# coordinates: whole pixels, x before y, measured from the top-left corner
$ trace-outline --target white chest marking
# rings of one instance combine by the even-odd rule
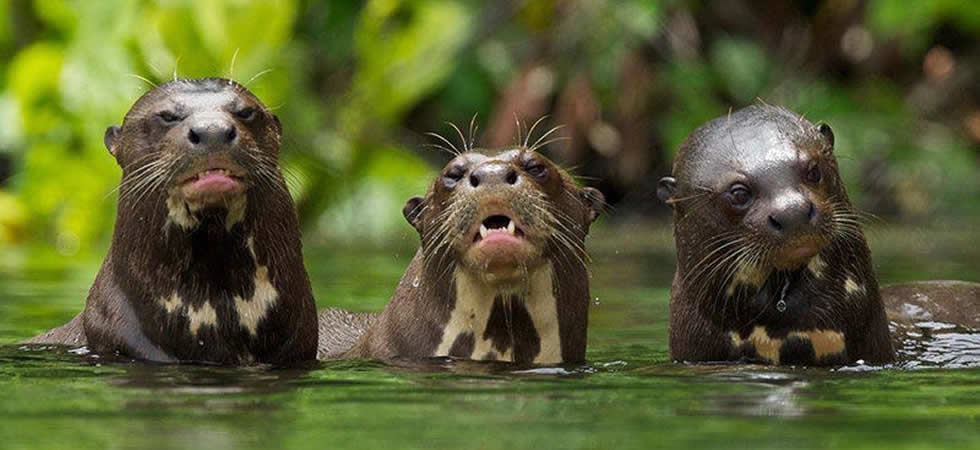
[[[176,292],[169,297],[163,297],[158,300],[161,305],[169,314],[173,314],[178,308],[182,306],[182,300]]]
[[[843,332],[831,330],[811,329],[813,330],[791,331],[786,338],[798,338],[808,341],[812,347],[817,361],[825,357],[843,353],[845,349],[845,338]],[[757,355],[773,364],[780,364],[780,351],[787,340],[783,338],[774,338],[769,335],[765,326],[755,326],[751,334],[743,340],[737,332],[730,332],[730,338],[734,347],[738,348],[744,343],[751,343],[755,349]]]
[[[166,200],[166,204],[168,211],[168,223],[172,223],[185,230],[189,230],[195,228],[199,225],[199,221],[195,214],[206,206],[204,203],[188,201],[180,194],[179,188],[173,188],[168,191],[168,196]],[[236,224],[240,222],[244,219],[247,202],[247,195],[238,195],[232,199],[225,205],[227,210],[225,222],[225,227],[228,231]]]
[[[864,294],[865,290],[864,286],[859,284],[852,278],[849,275],[845,280],[844,285],[845,291],[849,294]]]
[[[168,193],[166,201],[166,205],[168,209],[168,223],[173,223],[183,229],[187,230],[195,228],[199,223],[198,219],[192,214],[201,207],[198,205],[185,204],[185,202],[179,193],[179,188],[172,188]]]
[[[264,266],[258,266],[254,282],[255,289],[252,296],[248,301],[237,295],[234,298],[235,305],[241,325],[248,330],[251,335],[255,336],[257,333],[257,328],[259,324],[265,317],[270,309],[275,306],[278,298],[278,292],[268,279],[268,269]]]
[[[192,334],[196,336],[202,326],[217,326],[217,315],[215,309],[211,306],[210,302],[205,302],[198,308],[189,307],[188,310],[189,327]]]
[[[257,334],[257,328],[277,302],[279,294],[269,279],[269,271],[267,266],[259,265],[254,249],[254,241],[251,236],[248,240],[248,247],[256,266],[253,295],[247,299],[235,294],[233,299],[240,323],[253,337]],[[168,314],[183,313],[188,317],[190,332],[196,336],[202,326],[217,326],[217,313],[208,300],[198,308],[185,304],[180,296],[175,292],[171,296],[158,298],[157,302]]]
[[[158,299],[158,303],[165,309],[168,314],[174,314],[179,313],[186,314],[189,326],[189,331],[196,337],[203,326],[217,326],[217,314],[215,309],[211,306],[210,302],[206,301],[198,308],[184,304],[183,299],[176,292],[168,297],[162,297]]]
[[[474,337],[474,346],[469,359],[483,359],[488,355],[492,355],[496,361],[514,361],[514,343],[502,354],[493,347],[493,341],[483,337],[486,330],[495,299],[500,296],[508,297],[514,295],[523,298],[527,310],[540,341],[540,350],[533,360],[535,364],[561,363],[561,345],[558,322],[557,301],[553,292],[551,263],[549,263],[530,274],[524,292],[503,292],[470,275],[463,270],[457,269],[455,274],[456,286],[456,304],[444,329],[441,340],[433,356],[448,356],[453,344],[460,335],[471,333]]]
[[[256,265],[253,295],[247,300],[238,295],[234,297],[235,308],[238,313],[239,322],[252,336],[256,336],[258,326],[268,313],[276,304],[279,296],[278,292],[269,280],[268,266],[259,265],[254,249],[254,238],[248,237],[248,247]]]
[[[733,279],[726,289],[725,295],[729,297],[733,296],[738,285],[748,285],[755,288],[761,287],[764,281],[768,277],[768,273],[763,272],[757,265],[750,263],[742,263],[736,271]]]
[[[817,278],[822,278],[824,269],[827,267],[827,263],[823,260],[819,254],[811,259],[807,266],[808,270]]]

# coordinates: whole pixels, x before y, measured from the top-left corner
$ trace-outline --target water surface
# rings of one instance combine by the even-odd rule
[[[0,274],[0,448],[151,448],[381,447],[402,448],[622,448],[678,447],[709,448],[980,448],[980,368],[943,369],[927,363],[883,370],[852,367],[837,370],[778,368],[754,366],[684,366],[669,362],[666,335],[668,288],[674,265],[669,233],[641,225],[600,228],[589,244],[593,255],[593,301],[590,320],[588,365],[516,371],[505,365],[433,361],[391,367],[369,362],[327,362],[305,370],[236,369],[195,366],[165,366],[105,360],[58,351],[23,351],[12,343],[71,318],[80,308],[97,267],[92,264]],[[407,235],[386,250],[307,246],[307,260],[320,306],[341,306],[358,310],[380,310],[414,250],[415,236]],[[980,281],[975,261],[980,257],[976,233],[905,230],[876,230],[869,234],[881,282],[951,278]]]

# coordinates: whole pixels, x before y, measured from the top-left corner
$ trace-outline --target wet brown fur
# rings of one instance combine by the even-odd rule
[[[405,207],[405,216],[421,235],[421,245],[398,284],[390,302],[383,312],[353,316],[338,310],[325,311],[320,317],[321,342],[320,357],[366,358],[384,360],[431,357],[440,343],[456,302],[455,272],[461,265],[460,247],[473,237],[468,231],[488,197],[470,198],[454,189],[446,175],[458,165],[468,171],[477,163],[488,161],[504,162],[524,177],[518,195],[502,199],[522,222],[537,228],[546,237],[537,243],[544,259],[553,265],[553,285],[557,306],[562,362],[584,361],[589,298],[588,279],[584,241],[590,225],[597,216],[602,204],[602,195],[594,189],[579,187],[569,175],[530,148],[519,147],[502,151],[466,150],[449,163],[424,196],[411,199]],[[457,338],[450,350],[450,356],[468,357],[475,340],[488,339],[494,343],[494,352],[473,357],[491,359],[507,351],[511,351],[515,362],[530,363],[540,348],[540,341],[532,326],[520,320],[527,313],[520,301],[498,297],[484,335],[476,336],[468,333]],[[547,167],[547,176],[538,180],[527,172],[529,160]],[[350,341],[349,336],[357,336],[356,343],[348,350],[342,345]],[[460,177],[465,183],[467,172]]]
[[[662,180],[660,195],[674,210],[674,228],[678,265],[672,285],[670,308],[670,349],[673,360],[691,361],[759,360],[766,362],[816,365],[837,364],[862,360],[872,363],[884,363],[894,359],[886,319],[864,234],[841,181],[833,151],[833,135],[825,125],[818,126],[785,109],[762,105],[755,105],[709,122],[695,130],[682,145],[674,166],[673,177]],[[766,182],[749,173],[745,183],[764,193],[774,179],[810,198],[822,219],[805,238],[821,248],[816,272],[804,266],[776,269],[787,262],[779,246],[754,227],[750,219],[756,206],[750,206],[744,216],[728,211],[728,177],[732,167],[765,167]],[[820,357],[791,333],[811,330],[844,334],[843,351]],[[757,327],[783,345],[776,361],[762,357],[751,342]],[[806,184],[796,168],[797,161],[816,161],[822,169],[822,180]],[[784,299],[786,310],[779,313],[775,304]],[[757,269],[738,272],[747,266]],[[846,279],[853,281],[849,292]]]
[[[123,169],[116,223],[109,252],[90,291],[84,312],[67,324],[26,342],[74,345],[87,344],[92,351],[163,362],[196,361],[227,364],[264,363],[283,364],[315,359],[317,344],[316,312],[307,273],[303,265],[300,236],[295,210],[278,165],[281,130],[278,119],[246,88],[230,80],[212,78],[193,80],[177,80],[159,86],[142,96],[127,114],[121,127],[109,127],[105,143]],[[220,112],[237,128],[237,144],[222,154],[244,170],[246,208],[240,221],[226,224],[230,214],[220,208],[210,208],[191,215],[197,226],[183,228],[168,218],[167,193],[180,175],[213,154],[197,154],[184,148],[185,132],[181,125],[162,124],[161,109],[193,113],[197,107]],[[258,323],[254,337],[242,324],[233,297],[250,299],[255,291],[258,266],[264,266],[279,298]],[[209,304],[215,311],[216,325],[201,327],[196,335],[190,333],[188,312]],[[183,301],[175,312],[166,312],[160,300],[176,293]],[[195,105],[200,95],[222,95],[228,104]],[[246,114],[250,107],[256,114],[246,119],[235,114]],[[178,103],[177,98],[190,99],[188,104]],[[254,257],[247,244],[253,242]]]

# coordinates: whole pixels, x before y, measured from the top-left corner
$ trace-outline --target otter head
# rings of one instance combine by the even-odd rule
[[[128,112],[121,126],[111,126],[105,132],[105,145],[123,169],[123,179],[120,190],[121,210],[128,204],[135,209],[140,201],[165,203],[154,207],[166,207],[168,223],[186,230],[196,228],[202,216],[212,215],[224,221],[229,229],[243,218],[248,190],[266,183],[275,183],[278,178],[277,162],[281,133],[280,121],[247,89],[234,81],[216,78],[176,80],[159,86],[143,95]]]
[[[702,275],[711,280],[717,277],[759,285],[771,272],[794,270],[805,266],[838,235],[854,231],[853,215],[837,170],[837,164],[833,154],[834,138],[830,126],[813,124],[785,109],[757,104],[700,126],[686,141],[677,156],[672,177],[665,177],[659,183],[658,196],[674,209],[680,268],[695,279]]]
[[[438,269],[454,266],[489,284],[503,288],[521,285],[532,271],[550,260],[562,258],[577,259],[581,265],[584,257],[583,243],[591,223],[597,218],[604,198],[595,188],[579,188],[569,175],[543,156],[530,149],[512,148],[499,151],[470,151],[457,156],[447,164],[425,197],[413,197],[404,206],[405,217],[420,234],[427,265]]]

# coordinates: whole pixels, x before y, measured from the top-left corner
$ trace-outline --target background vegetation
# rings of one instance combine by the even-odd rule
[[[179,77],[230,76],[246,84],[283,119],[286,135],[284,165],[310,240],[354,237],[374,242],[405,231],[400,214],[402,201],[424,190],[432,173],[448,156],[428,147],[427,130],[454,136],[446,121],[467,125],[475,113],[481,128],[477,142],[490,147],[514,142],[516,116],[528,122],[548,114],[543,128],[564,123],[563,140],[549,145],[545,152],[603,190],[615,206],[613,221],[665,215],[653,196],[656,179],[665,174],[682,139],[700,123],[758,100],[783,105],[834,126],[844,174],[858,205],[892,222],[975,224],[980,200],[980,5],[970,0],[847,0],[794,2],[627,0],[446,1],[442,0],[307,1],[187,0],[121,2],[50,0],[0,0],[0,264],[16,266],[47,258],[100,256],[111,232],[119,169],[101,144],[105,126],[119,123],[129,106],[153,84]]]

